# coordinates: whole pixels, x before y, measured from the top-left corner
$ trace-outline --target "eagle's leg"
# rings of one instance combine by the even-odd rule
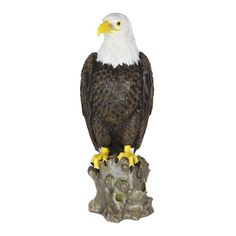
[[[95,169],[99,169],[100,168],[99,163],[101,161],[107,162],[109,151],[109,149],[105,147],[101,147],[100,153],[98,154],[93,155],[91,162],[93,165]]]
[[[99,117],[97,115],[96,119],[93,120],[92,129],[93,127],[94,136],[97,142],[97,144],[100,148],[100,150],[99,154],[97,154],[93,155],[91,162],[94,168],[96,169],[100,169],[100,161],[107,162],[109,151],[108,147],[110,147],[111,138],[107,127],[104,124],[103,120]]]
[[[122,139],[122,143],[124,146],[124,151],[122,152],[117,156],[118,160],[122,159],[120,158],[127,158],[129,163],[129,165],[130,167],[135,165],[139,161],[137,156],[131,151],[131,147],[135,147],[135,141],[139,130],[140,122],[140,116],[138,112],[137,112],[133,114],[133,115],[127,122],[124,127]]]
[[[131,167],[138,163],[138,161],[139,161],[137,156],[131,151],[131,149],[130,145],[125,145],[124,148],[124,152],[119,153],[118,157],[117,155],[118,160],[122,159],[123,158],[127,158],[129,163],[129,167]]]

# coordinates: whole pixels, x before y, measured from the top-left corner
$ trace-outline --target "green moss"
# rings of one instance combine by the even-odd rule
[[[115,200],[119,202],[123,202],[124,198],[122,194],[116,194],[115,196]]]

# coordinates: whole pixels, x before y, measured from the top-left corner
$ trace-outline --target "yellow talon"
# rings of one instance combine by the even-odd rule
[[[137,156],[133,153],[131,152],[130,147],[131,149],[130,145],[126,145],[125,147],[124,145],[124,152],[122,152],[117,156],[118,160],[121,160],[123,158],[127,158],[129,163],[129,167],[134,166],[139,161]]]
[[[101,147],[100,153],[98,154],[93,155],[91,162],[93,165],[95,169],[100,169],[99,163],[101,160],[105,162],[107,162],[109,151],[109,149],[104,147]]]

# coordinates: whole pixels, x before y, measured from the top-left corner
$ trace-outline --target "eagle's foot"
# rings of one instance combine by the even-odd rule
[[[121,160],[122,158],[126,158],[128,159],[129,167],[132,169],[134,165],[138,163],[139,162],[138,158],[135,154],[131,152],[131,148],[130,145],[126,145],[125,147],[124,145],[124,152],[121,152],[117,157],[118,160]]]
[[[100,153],[98,154],[93,155],[91,162],[91,164],[92,164],[94,168],[99,170],[100,168],[99,162],[102,161],[105,163],[107,162],[109,151],[109,149],[105,147],[101,147]]]

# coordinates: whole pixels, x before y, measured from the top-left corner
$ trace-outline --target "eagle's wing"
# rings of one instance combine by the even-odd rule
[[[93,79],[92,78],[93,68],[95,63],[96,57],[96,53],[91,53],[86,60],[83,67],[81,76],[81,80],[80,91],[82,108],[82,112],[85,118],[88,130],[93,144],[96,150],[100,149],[99,148],[92,127],[92,95],[91,91],[92,83]]]
[[[141,52],[140,53],[139,55],[140,59],[139,63],[142,73],[143,86],[142,93],[142,101],[141,122],[138,136],[135,143],[135,150],[139,148],[142,142],[146,129],[149,117],[151,113],[153,105],[153,96],[154,92],[153,77],[151,67],[151,65],[146,55]]]

